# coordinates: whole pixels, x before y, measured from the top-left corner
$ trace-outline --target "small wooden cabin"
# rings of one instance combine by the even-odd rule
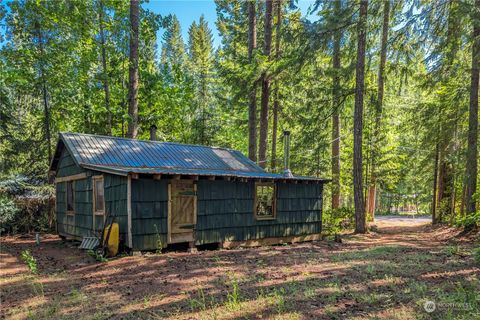
[[[131,250],[154,250],[172,243],[188,242],[192,245],[219,243],[225,246],[266,244],[318,239],[321,231],[323,184],[327,181],[318,178],[269,173],[237,151],[230,149],[164,142],[150,141],[74,133],[61,133],[49,173],[55,178],[56,194],[57,229],[60,236],[80,240],[85,236],[95,235],[102,229],[107,215],[115,216],[120,228],[120,241]]]

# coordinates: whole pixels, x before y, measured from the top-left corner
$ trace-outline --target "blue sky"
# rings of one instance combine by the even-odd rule
[[[203,14],[209,26],[212,30],[214,41],[214,46],[216,47],[220,45],[221,41],[215,24],[216,20],[216,7],[213,0],[150,0],[149,2],[142,5],[145,8],[162,15],[175,14],[179,20],[181,25],[183,38],[186,41],[188,37],[188,29],[193,21],[198,21],[199,17]],[[304,15],[308,13],[308,9],[315,1],[313,0],[299,0],[297,5]],[[158,37],[158,43],[160,48],[163,30],[159,30]]]
[[[203,13],[207,22],[212,31],[215,48],[219,46],[221,42],[215,23],[217,18],[216,11],[216,6],[213,0],[146,0],[149,1],[142,4],[143,7],[161,15],[164,16],[171,14],[175,14],[180,22],[182,30],[182,34],[185,41],[188,39],[188,29],[192,22],[198,20]],[[309,7],[314,4],[315,0],[297,0],[297,5],[303,15],[307,15]],[[160,29],[158,32],[158,47],[161,48],[161,40],[164,30]],[[4,34],[5,30],[4,27],[0,22],[0,33]],[[7,0],[2,4],[6,4],[7,13],[9,11],[8,0]],[[314,18],[310,14],[309,18],[313,20]],[[0,48],[4,43],[0,42]]]

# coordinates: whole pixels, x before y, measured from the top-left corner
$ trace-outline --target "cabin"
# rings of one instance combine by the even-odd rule
[[[224,247],[245,246],[314,240],[319,238],[322,227],[322,199],[323,185],[327,180],[314,177],[294,176],[287,169],[285,173],[269,173],[238,151],[232,149],[154,141],[146,141],[116,137],[73,133],[60,133],[49,173],[56,185],[56,219],[58,234],[63,238],[80,240],[84,237],[98,235],[105,225],[106,217],[112,216],[119,225],[121,244],[132,251],[155,250],[176,243],[188,243],[191,247],[207,244],[219,244]]]

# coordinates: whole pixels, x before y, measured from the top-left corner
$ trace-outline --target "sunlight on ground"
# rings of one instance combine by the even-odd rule
[[[472,244],[467,242],[446,245],[435,240],[433,231],[418,230],[407,233],[393,232],[345,237],[343,244],[324,241],[283,246],[233,250],[207,251],[196,254],[176,253],[119,258],[105,263],[97,263],[85,259],[82,253],[73,248],[60,248],[67,253],[67,262],[60,257],[48,258],[49,252],[58,248],[45,244],[41,251],[25,241],[20,246],[29,248],[38,260],[39,275],[32,275],[25,266],[11,251],[8,240],[5,247],[0,286],[4,307],[2,311],[7,319],[50,319],[54,318],[73,319],[104,319],[112,316],[128,319],[148,318],[191,319],[236,319],[240,318],[297,319],[308,317],[323,319],[337,318],[344,319],[409,319],[413,318],[428,319],[430,315],[423,310],[423,304],[432,299],[441,305],[457,306],[457,309],[443,309],[435,314],[442,319],[467,319],[479,314],[480,270],[471,257]]]

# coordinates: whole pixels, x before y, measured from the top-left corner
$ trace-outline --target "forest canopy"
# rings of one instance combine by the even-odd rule
[[[478,200],[478,86],[480,51],[480,0],[384,1],[317,0],[310,8],[310,20],[300,13],[296,1],[240,1],[216,0],[217,27],[222,42],[214,47],[212,27],[201,15],[188,28],[188,39],[182,37],[180,22],[175,15],[162,16],[147,9],[138,1],[102,0],[72,0],[50,1],[13,0],[0,3],[0,164],[2,179],[19,176],[46,183],[48,168],[59,132],[65,131],[148,139],[151,125],[157,126],[157,140],[227,147],[239,150],[270,172],[283,172],[282,131],[291,131],[290,167],[294,174],[328,177],[334,180],[327,187],[325,203],[328,208],[355,208],[368,215],[408,207],[420,213],[433,213],[434,220],[453,222],[476,213]],[[164,31],[162,38],[157,40],[158,30]]]

